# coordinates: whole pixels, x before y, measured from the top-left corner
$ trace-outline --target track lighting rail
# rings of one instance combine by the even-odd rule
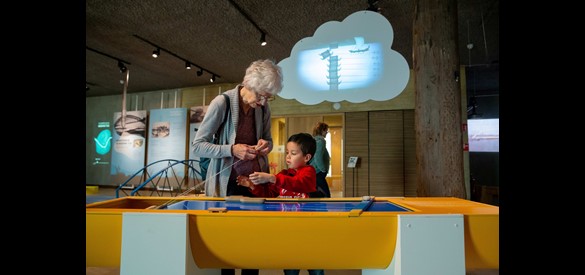
[[[134,34],[133,36],[146,43],[151,45],[151,46],[155,47],[155,51],[162,52],[160,51],[165,52],[185,62],[187,69],[187,65],[190,65],[189,68],[194,67],[192,66],[199,68],[197,72],[197,76],[201,76],[204,71],[208,73],[212,76],[210,79],[211,82],[214,82],[216,78],[221,78],[221,76],[207,69],[206,69],[199,65],[178,55],[175,53],[150,41],[149,40],[138,35]]]

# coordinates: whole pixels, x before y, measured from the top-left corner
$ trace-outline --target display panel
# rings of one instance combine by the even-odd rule
[[[472,152],[499,152],[499,119],[468,119],[468,129],[469,151]]]
[[[392,49],[394,34],[391,24],[385,17],[375,12],[367,11],[359,11],[350,15],[341,22],[331,21],[321,24],[312,37],[306,37],[298,41],[293,48],[289,57],[282,60],[279,64],[283,70],[283,89],[279,96],[286,99],[295,99],[301,103],[309,105],[318,104],[324,101],[336,102],[345,101],[359,103],[369,100],[383,101],[392,99],[400,94],[405,88],[409,80],[410,70],[405,58],[399,53]]]
[[[170,108],[168,109],[155,109],[150,111],[149,128],[149,137],[147,157],[147,161],[150,165],[147,172],[152,175],[167,168],[168,162],[157,162],[165,159],[178,160],[185,160],[187,151],[187,130],[188,108]],[[174,169],[173,172],[178,178],[184,177],[184,169]]]
[[[95,165],[110,165],[110,159],[111,155],[110,155],[112,144],[112,133],[110,129],[110,122],[106,121],[101,121],[97,123],[97,132],[98,130],[97,136],[94,137],[95,153],[92,164]]]
[[[111,169],[111,175],[115,176],[115,181],[120,181],[135,173],[144,166],[146,135],[146,129],[147,113],[144,109],[140,111],[127,111],[123,120],[121,112],[114,112],[113,136],[112,140],[113,144],[112,162]]]

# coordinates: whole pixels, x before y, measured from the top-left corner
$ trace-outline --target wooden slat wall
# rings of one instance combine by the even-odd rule
[[[275,174],[283,169],[287,168],[285,160],[285,149],[286,141],[288,138],[286,135],[286,127],[285,118],[271,118],[271,131],[273,142],[273,148],[272,152],[268,155],[270,165],[275,163],[279,166],[275,167],[271,167],[271,173]]]
[[[369,164],[370,193],[366,195],[383,196],[404,196],[404,177],[403,134],[403,111],[376,111],[374,112],[369,112]]]
[[[415,154],[414,110],[409,110],[390,111],[356,112],[345,114],[344,168],[346,172],[344,174],[345,188],[344,197],[356,197],[368,195],[379,196],[416,196],[416,174],[415,167],[416,163]],[[360,157],[357,169],[346,168],[349,156],[356,156]]]
[[[405,197],[417,197],[416,188],[416,165],[415,142],[414,115],[414,110],[404,110],[404,149],[405,175]]]
[[[329,132],[331,142],[330,147],[331,148],[330,157],[331,171],[330,169],[331,179],[331,183],[336,185],[330,187],[331,191],[335,190],[336,191],[343,191],[343,186],[339,183],[343,181],[342,178],[344,169],[343,168],[343,147],[342,149],[343,141],[343,126],[332,126],[332,124],[328,124],[329,126],[330,134]]]
[[[345,114],[345,136],[343,169],[345,169],[344,178],[345,188],[344,197],[354,197],[367,195],[369,167],[368,142],[369,138],[368,123],[368,112],[354,112]],[[347,163],[350,156],[355,156],[359,157],[358,165],[356,169],[347,168]]]
[[[294,134],[304,132],[312,135],[313,128],[316,123],[323,120],[323,116],[306,116],[302,117],[288,117],[287,120],[288,120],[287,127],[288,131],[287,138]]]

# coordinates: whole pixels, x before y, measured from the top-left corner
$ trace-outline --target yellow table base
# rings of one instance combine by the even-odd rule
[[[202,269],[235,268],[274,269],[295,268],[387,270],[393,262],[397,248],[400,217],[440,217],[446,214],[460,216],[462,221],[460,226],[464,257],[464,269],[491,269],[499,267],[499,207],[453,198],[412,198],[376,197],[375,201],[387,201],[412,210],[411,212],[363,212],[356,216],[345,212],[294,212],[238,211],[214,212],[206,210],[167,210],[145,209],[153,205],[158,205],[175,198],[153,197],[126,197],[87,205],[86,210],[86,266],[120,266],[122,251],[122,229],[124,213],[184,214],[186,218],[188,240],[195,266]],[[331,198],[320,201],[358,201],[363,198]],[[208,198],[188,197],[184,200],[223,200],[223,198]],[[148,244],[148,238],[142,241]]]

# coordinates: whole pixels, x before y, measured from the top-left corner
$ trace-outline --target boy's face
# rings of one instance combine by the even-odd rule
[[[304,155],[302,151],[300,146],[297,143],[293,142],[288,142],[286,146],[286,161],[288,168],[293,169],[297,169],[300,167],[305,166],[308,161],[309,161],[311,156],[310,154]]]

